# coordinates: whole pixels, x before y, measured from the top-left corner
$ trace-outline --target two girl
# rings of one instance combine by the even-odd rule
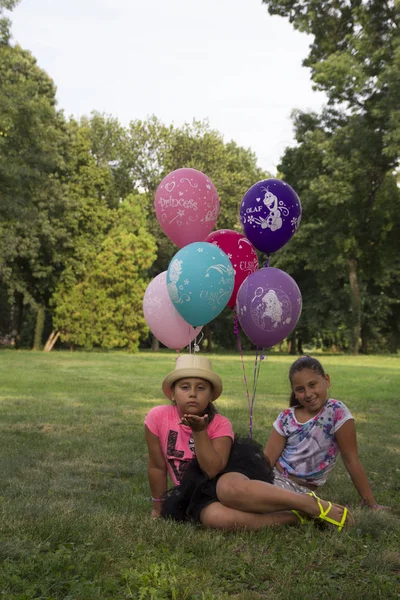
[[[152,517],[160,516],[200,523],[207,527],[232,530],[240,528],[257,529],[267,526],[302,523],[314,518],[330,523],[340,531],[345,525],[352,525],[354,521],[347,508],[321,499],[312,491],[314,483],[300,478],[301,490],[285,489],[287,483],[298,485],[292,478],[296,478],[295,468],[282,466],[279,459],[286,445],[285,436],[277,433],[279,444],[268,442],[265,456],[261,446],[252,440],[235,439],[230,422],[216,412],[213,403],[222,393],[222,380],[212,369],[208,358],[192,354],[178,357],[175,369],[166,376],[163,383],[163,392],[174,404],[152,408],[145,419],[145,434],[149,452],[148,473],[153,505]],[[311,411],[320,410],[324,405],[323,393],[313,394],[311,398],[308,394],[299,410],[304,410],[304,419]],[[283,474],[283,485],[274,485],[274,474],[268,455],[278,470],[277,479]],[[167,472],[176,486],[167,493]],[[361,491],[374,503],[372,495],[368,495],[361,475]],[[296,398],[300,403],[301,392],[297,384]]]

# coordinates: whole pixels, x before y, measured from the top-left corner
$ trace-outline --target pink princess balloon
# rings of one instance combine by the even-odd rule
[[[168,292],[166,279],[168,271],[164,271],[153,279],[148,286],[145,292],[143,302],[143,307],[145,320],[151,331],[160,342],[169,348],[174,349],[180,349],[190,344],[202,330],[202,327],[193,328],[190,324],[185,321],[175,308],[171,300]]]
[[[211,180],[200,171],[190,168],[181,168],[170,173],[163,179],[158,187],[155,197],[155,209],[157,218],[162,229],[172,242],[180,248],[194,242],[204,241],[213,228],[217,219],[219,211],[219,198],[215,187]]]

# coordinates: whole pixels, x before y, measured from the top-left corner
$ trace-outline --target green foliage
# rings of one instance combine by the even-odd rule
[[[16,0],[0,0],[0,277],[1,331],[10,338],[35,335],[37,348],[43,340],[43,324],[50,328],[50,310],[68,342],[89,347],[137,347],[138,340],[147,345],[147,331],[141,310],[141,296],[150,278],[165,270],[177,249],[162,232],[152,208],[157,185],[170,170],[190,166],[206,173],[214,181],[222,204],[216,228],[239,229],[239,207],[244,194],[251,185],[268,175],[260,170],[253,152],[225,139],[206,122],[193,121],[180,127],[167,126],[154,116],[122,126],[113,116],[94,113],[78,122],[66,120],[56,109],[54,82],[37,65],[30,53],[9,45],[9,24],[5,14],[15,6]],[[295,238],[274,256],[271,264],[289,272],[298,281],[304,300],[303,314],[296,333],[299,352],[303,343],[357,352],[377,349],[395,352],[400,347],[399,230],[399,190],[396,172],[400,154],[400,53],[398,0],[265,0],[270,13],[288,17],[296,28],[313,36],[309,54],[303,63],[310,68],[315,87],[328,93],[328,107],[320,114],[295,112],[296,146],[285,151],[280,168],[281,174],[299,194],[304,208],[302,226]],[[212,336],[218,347],[235,348],[231,312],[227,310],[205,330],[208,341]],[[147,220],[133,213],[133,205],[140,206]]]
[[[127,130],[121,126],[117,119],[94,112],[93,112],[89,118],[85,117],[81,119],[81,127],[88,131],[90,142],[90,155],[99,173],[101,173],[104,180],[100,196],[110,208],[118,208],[119,202],[136,189],[132,177],[130,169],[125,160]]]
[[[68,171],[65,178],[65,187],[68,206],[68,210],[65,215],[64,224],[68,234],[68,241],[66,245],[64,259],[64,267],[59,279],[58,290],[70,287],[78,281],[95,258],[107,233],[113,224],[114,212],[108,205],[107,198],[110,189],[113,185],[112,177],[109,167],[105,164],[99,165],[92,150],[91,129],[85,118],[80,125],[71,119],[68,125],[69,142],[68,151]]]
[[[153,237],[146,230],[146,206],[141,195],[131,195],[121,204],[116,215],[114,225],[102,243],[99,252],[87,268],[83,279],[69,289],[63,289],[54,295],[54,324],[62,331],[62,338],[70,343],[88,348],[99,347],[106,349],[119,348],[138,349],[139,337],[147,332],[142,309],[143,295],[148,283],[147,272],[155,257],[155,245]]]
[[[312,78],[317,88],[326,91],[331,103],[347,104],[352,111],[359,113],[364,105],[386,111],[390,104],[394,109],[397,104],[398,78],[394,89],[387,85],[389,80],[395,83],[394,73],[400,68],[396,55],[399,47],[398,30],[400,14],[398,0],[315,0],[306,3],[302,0],[263,0],[271,14],[288,17],[294,28],[313,36],[309,55],[303,64],[311,69]]]
[[[396,321],[399,270],[393,259],[400,249],[398,236],[394,233],[400,228],[399,214],[396,208],[400,200],[400,192],[392,173],[387,173],[381,183],[377,184],[377,171],[374,157],[368,147],[370,140],[363,139],[364,131],[357,116],[347,119],[345,124],[338,125],[339,114],[334,123],[330,112],[319,118],[315,115],[296,113],[295,122],[298,146],[286,150],[280,168],[285,178],[299,193],[303,207],[303,221],[298,233],[277,255],[275,265],[288,271],[297,281],[302,291],[304,306],[298,332],[303,341],[324,340],[327,347],[333,343],[343,349],[351,349],[354,318],[349,277],[350,260],[354,260],[357,266],[357,280],[361,297],[361,335],[364,351],[371,351],[377,342],[383,348],[389,341],[382,337],[383,330],[390,328],[395,336],[398,329]]]
[[[46,303],[55,285],[60,268],[63,247],[67,239],[64,223],[66,204],[61,180],[65,172],[65,148],[67,141],[65,123],[55,109],[55,88],[51,79],[37,67],[35,59],[27,52],[18,47],[0,46],[0,268],[0,278],[7,287],[10,298],[19,292],[27,303]]]
[[[399,253],[399,236],[393,235],[400,227],[398,205],[400,197],[394,173],[400,159],[399,107],[400,83],[400,59],[398,30],[400,23],[398,0],[336,0],[332,2],[321,0],[305,3],[299,0],[264,0],[270,13],[288,17],[294,27],[313,36],[310,52],[304,63],[311,71],[316,88],[325,91],[328,97],[328,107],[321,116],[297,112],[294,117],[298,147],[286,150],[280,169],[284,177],[299,193],[304,209],[302,226],[295,239],[278,255],[277,262],[283,268],[291,267],[303,294],[305,308],[299,328],[300,335],[307,341],[319,329],[323,338],[340,340],[340,346],[358,353],[361,344],[362,351],[370,351],[377,342],[393,350],[398,347],[398,292],[399,271],[392,258]],[[295,252],[298,259],[294,266],[288,252]]]
[[[10,21],[6,15],[5,17],[5,11],[11,11],[18,4],[19,0],[0,0],[0,44],[8,44],[10,37]]]
[[[331,108],[345,108],[348,113],[363,117],[364,138],[371,137],[377,161],[383,165],[384,172],[391,169],[398,163],[400,131],[398,98],[400,93],[400,41],[399,37],[400,15],[398,0],[334,0],[315,0],[306,4],[301,0],[263,0],[270,13],[288,17],[294,27],[313,36],[310,52],[303,64],[311,69],[311,73],[316,89],[326,92]],[[374,139],[379,141],[378,147]]]

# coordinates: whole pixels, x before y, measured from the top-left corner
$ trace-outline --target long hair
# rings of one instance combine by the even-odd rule
[[[305,355],[298,358],[291,366],[289,372],[289,379],[292,386],[292,383],[294,374],[301,371],[305,369],[310,369],[314,371],[324,378],[325,372],[320,362],[316,359],[307,355]],[[298,401],[296,400],[294,391],[292,390],[290,397],[289,404],[290,407],[294,407],[299,405]]]
[[[210,402],[204,412],[204,414],[208,414],[208,424],[210,424],[216,414],[218,414],[218,412],[213,402]]]

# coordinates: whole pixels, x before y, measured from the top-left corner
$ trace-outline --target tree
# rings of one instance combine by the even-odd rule
[[[108,164],[100,164],[93,150],[92,133],[90,125],[87,119],[82,119],[80,125],[73,120],[68,123],[69,142],[68,167],[64,181],[65,193],[68,203],[68,211],[66,211],[64,223],[69,235],[69,239],[64,258],[63,269],[58,282],[58,289],[72,286],[80,280],[97,255],[106,236],[113,224],[116,210],[109,207],[109,198],[112,193],[113,181]]]
[[[142,304],[144,293],[148,283],[147,272],[155,257],[155,241],[146,228],[146,217],[141,200],[137,195],[131,195],[120,205],[114,226],[104,240],[94,262],[87,270],[83,279],[69,289],[55,295],[54,324],[61,332],[61,338],[67,342],[88,348],[99,347],[107,349],[118,348],[137,349],[140,337],[148,331],[143,315]]]
[[[286,149],[280,168],[285,179],[293,185],[299,194],[303,204],[303,221],[298,233],[277,255],[277,265],[292,274],[302,290],[304,307],[298,331],[300,337],[307,342],[317,339],[326,346],[333,345],[354,350],[354,340],[361,336],[363,352],[379,341],[384,346],[383,332],[389,321],[396,304],[396,281],[400,281],[396,258],[400,247],[399,238],[400,220],[397,208],[400,198],[400,191],[392,174],[388,172],[383,183],[375,194],[373,206],[368,207],[370,177],[368,172],[360,172],[360,151],[371,171],[373,158],[360,130],[350,118],[345,126],[336,127],[332,120],[333,115],[329,112],[321,116],[297,113],[295,119],[297,147]],[[357,262],[356,291],[351,289],[349,260],[355,255]],[[356,305],[349,304],[349,299],[358,300]]]
[[[400,132],[399,112],[400,80],[400,13],[398,0],[316,0],[305,4],[303,0],[262,0],[268,7],[270,13],[288,17],[294,27],[313,36],[310,52],[303,64],[311,69],[311,75],[316,88],[327,93],[329,105],[333,109],[344,109],[346,114],[357,115],[363,118],[363,126],[380,143],[376,174],[378,175],[394,169],[399,162]]]
[[[66,206],[62,182],[65,171],[65,155],[67,144],[66,126],[62,115],[57,112],[55,106],[55,88],[51,79],[39,68],[31,54],[19,48],[0,44],[0,275],[0,279],[7,288],[10,301],[13,306],[17,324],[17,337],[19,336],[23,307],[26,303],[35,306],[47,303],[61,268],[61,255],[67,237],[64,225]]]
[[[6,15],[6,11],[11,11],[18,4],[19,0],[0,0],[0,44],[8,44],[10,37],[10,21]]]
[[[336,0],[332,2],[321,0],[305,3],[299,0],[265,0],[270,13],[288,17],[296,28],[313,36],[310,52],[303,64],[310,68],[316,89],[324,90],[328,97],[328,105],[319,124],[315,124],[315,115],[302,115],[302,129],[305,136],[307,125],[311,125],[310,137],[318,142],[321,155],[319,174],[308,182],[307,193],[313,188],[324,200],[320,207],[329,212],[333,220],[330,229],[341,267],[347,270],[347,281],[345,285],[348,291],[352,351],[358,352],[362,333],[364,312],[367,307],[368,289],[364,274],[366,265],[370,264],[372,244],[383,242],[387,232],[392,226],[391,217],[397,209],[398,194],[392,196],[392,210],[386,213],[379,241],[375,224],[381,220],[380,204],[384,195],[382,191],[390,180],[399,161],[400,151],[399,109],[398,100],[400,93],[400,66],[399,13],[397,0]]]
[[[94,163],[98,170],[103,173],[108,186],[102,188],[102,197],[110,208],[118,208],[119,203],[130,194],[136,190],[136,186],[130,170],[126,163],[125,159],[127,144],[127,131],[121,125],[117,119],[111,116],[93,112],[89,118],[85,117],[81,119],[80,125],[88,129],[90,141],[90,151],[91,155],[94,159]]]

